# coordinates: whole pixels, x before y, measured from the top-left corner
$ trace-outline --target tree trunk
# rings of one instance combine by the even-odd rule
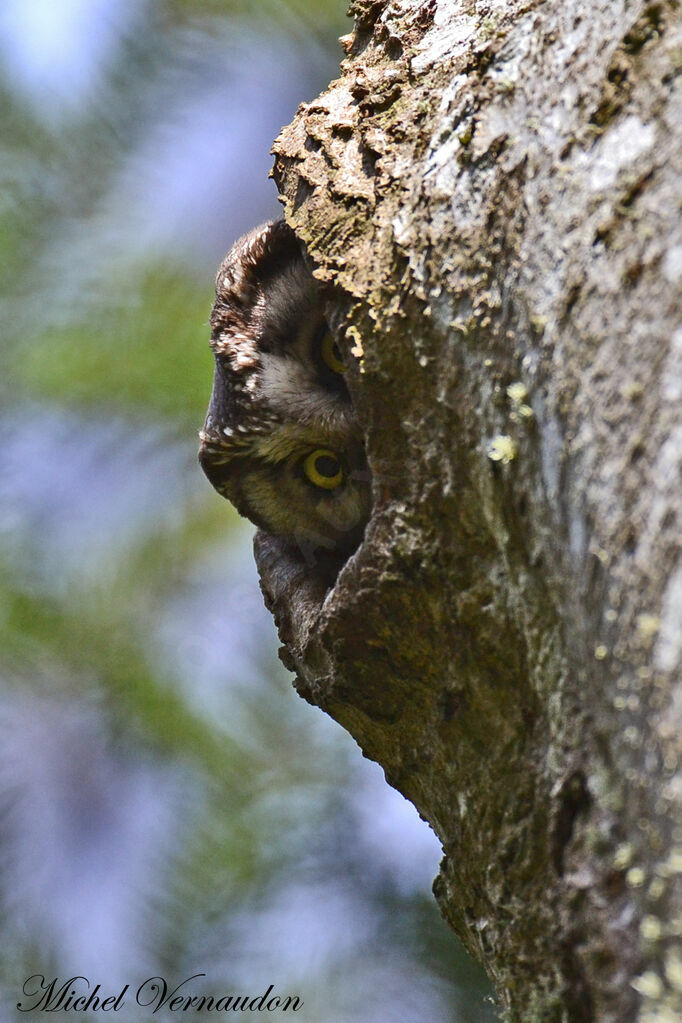
[[[365,427],[375,506],[363,543],[329,592],[315,567],[290,556],[276,539],[260,535],[255,543],[264,586],[301,694],[339,721],[438,833],[445,853],[435,890],[442,912],[469,950],[487,967],[509,1020],[673,1023],[682,1018],[681,620],[682,567],[679,561],[682,366],[680,201],[682,36],[675,3],[481,0],[356,0],[340,79],[299,113],[277,140],[275,173],[290,223],[304,244],[327,295],[330,320],[343,348],[359,357],[349,385]]]

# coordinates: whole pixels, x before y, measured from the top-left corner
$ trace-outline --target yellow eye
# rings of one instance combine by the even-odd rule
[[[331,333],[328,330],[322,338],[320,350],[323,360],[330,370],[336,373],[342,374],[346,372],[348,368],[347,364],[343,362],[340,350]]]
[[[308,480],[318,487],[330,490],[336,489],[343,483],[344,475],[342,466],[334,452],[326,449],[316,449],[307,456],[303,463],[303,470]]]

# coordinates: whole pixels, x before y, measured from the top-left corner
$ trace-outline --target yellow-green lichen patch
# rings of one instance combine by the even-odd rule
[[[652,970],[649,970],[634,979],[631,983],[632,987],[645,997],[653,999],[660,998],[663,992],[663,983],[659,975]]]
[[[508,464],[516,457],[517,449],[515,442],[509,435],[504,435],[500,434],[495,437],[488,446],[487,453],[488,458],[492,461],[504,464]]]

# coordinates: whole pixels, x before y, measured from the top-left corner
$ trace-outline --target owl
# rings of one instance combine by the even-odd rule
[[[281,219],[251,231],[234,244],[220,266],[216,281],[216,299],[211,318],[211,344],[215,358],[213,390],[200,441],[199,461],[207,477],[218,492],[232,502],[238,511],[267,533],[287,539],[308,555],[329,550],[347,556],[359,545],[370,511],[370,483],[362,436],[345,379],[348,366],[325,321],[319,290],[292,230]]]

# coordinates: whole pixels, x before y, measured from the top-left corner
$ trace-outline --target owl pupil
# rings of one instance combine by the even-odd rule
[[[348,368],[343,359],[340,347],[334,339],[329,330],[325,328],[323,323],[324,333],[320,341],[320,352],[322,360],[328,369],[338,376],[344,374]]]
[[[337,475],[340,469],[340,465],[338,461],[329,455],[322,455],[317,458],[315,462],[315,469],[323,477],[331,479]]]

